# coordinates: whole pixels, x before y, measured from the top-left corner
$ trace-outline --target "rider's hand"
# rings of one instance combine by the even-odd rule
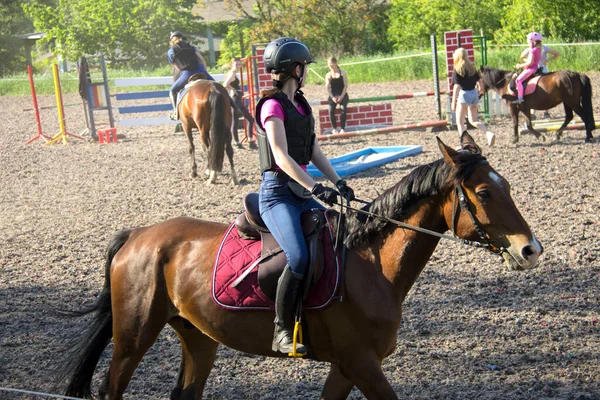
[[[318,183],[311,189],[311,194],[328,205],[331,206],[338,202],[338,196],[339,196],[338,192],[331,188],[326,187],[319,183]]]
[[[342,197],[349,201],[353,201],[355,199],[355,195],[353,189],[348,186],[345,180],[340,179],[335,184],[339,192]]]

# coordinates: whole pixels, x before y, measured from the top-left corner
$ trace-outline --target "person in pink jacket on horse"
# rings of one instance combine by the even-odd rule
[[[524,63],[518,63],[515,67],[516,69],[525,68],[519,75],[516,80],[517,91],[518,93],[518,98],[511,103],[519,104],[523,102],[524,90],[523,82],[537,71],[539,67],[539,62],[541,57],[542,45],[542,35],[536,32],[530,32],[527,36],[531,50],[527,59]]]

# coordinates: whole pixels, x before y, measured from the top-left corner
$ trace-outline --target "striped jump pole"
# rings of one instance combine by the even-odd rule
[[[391,133],[406,130],[433,127],[445,127],[449,123],[445,120],[433,120],[419,123],[407,124],[383,127],[357,131],[336,134],[322,135],[317,136],[318,140],[325,140],[344,139],[352,137],[376,134]]]
[[[52,68],[53,72],[54,83],[58,114],[60,131],[49,141],[45,144],[48,145],[58,143],[62,141],[65,145],[68,141],[68,135],[79,139],[83,139],[82,137],[71,133],[67,132],[65,123],[63,101],[62,96],[62,92],[57,64],[53,64]]]
[[[541,120],[538,120],[532,121],[533,126],[536,127],[543,127],[551,125],[561,125],[565,120],[564,116],[563,118]],[[579,118],[577,117],[572,119],[569,123],[570,124],[580,123],[584,122]]]
[[[555,125],[550,125],[537,128],[536,126],[535,130],[541,133],[553,132],[558,130],[562,124],[557,124]],[[565,130],[584,130],[585,128],[585,124],[583,123],[577,123],[573,124],[570,124],[565,127]],[[520,134],[525,134],[531,132],[527,129],[522,129],[521,131],[520,129]],[[595,129],[599,128],[598,124]]]
[[[35,87],[33,77],[32,67],[28,65],[27,68],[30,86],[32,95],[33,103],[33,110],[35,114],[36,125],[37,129],[37,135],[27,141],[26,144],[29,144],[36,140],[40,138],[47,142],[51,140],[51,138],[43,134],[42,131],[40,115]]]

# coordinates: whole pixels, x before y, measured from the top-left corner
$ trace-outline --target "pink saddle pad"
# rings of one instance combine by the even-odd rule
[[[258,267],[254,267],[250,273],[233,288],[233,284],[244,271],[251,264],[261,256],[261,241],[241,238],[234,223],[232,223],[223,238],[218,250],[214,266],[212,284],[212,297],[217,305],[230,310],[255,310],[274,311],[274,302],[263,293],[258,284]],[[339,257],[335,255],[334,246],[334,237],[330,228],[329,218],[325,228],[320,232],[319,239],[323,245],[324,261],[322,277],[318,282],[314,282],[303,304],[304,309],[323,309],[330,305],[336,296],[340,285],[340,267]]]
[[[525,86],[524,95],[528,95],[533,93],[536,90],[538,82],[542,75],[539,75],[529,80]],[[518,95],[516,92],[511,89],[509,84],[509,86],[507,94],[517,97]]]

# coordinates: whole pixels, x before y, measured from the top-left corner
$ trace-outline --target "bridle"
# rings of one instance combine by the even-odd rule
[[[482,247],[496,254],[502,255],[501,254],[507,251],[504,247],[493,240],[481,227],[472,211],[467,198],[462,188],[461,184],[457,184],[454,189],[453,196],[452,223],[451,230],[455,238],[459,238],[456,236],[456,216],[460,215],[456,211],[456,201],[458,197],[459,208],[466,213],[470,217],[473,227],[480,237],[481,241],[477,242],[471,242],[464,239],[460,239],[463,243],[468,244],[477,243],[476,247]]]
[[[492,239],[481,227],[475,216],[471,210],[470,204],[462,188],[461,183],[454,186],[453,197],[452,222],[451,227],[452,236],[440,233],[424,228],[412,225],[368,211],[351,207],[348,205],[338,204],[343,212],[344,208],[375,218],[381,219],[385,221],[407,229],[413,230],[433,236],[457,242],[477,248],[484,248],[493,253],[500,255],[508,251],[504,247]],[[480,237],[481,241],[475,241],[459,238],[456,234],[456,220],[461,211],[466,212],[470,218],[474,228]],[[358,199],[353,200],[365,204],[370,204],[370,202]],[[456,203],[458,198],[458,207]]]

